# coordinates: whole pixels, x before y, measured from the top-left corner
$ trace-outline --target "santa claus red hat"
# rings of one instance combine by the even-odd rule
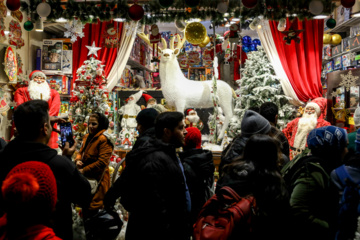
[[[57,199],[57,187],[55,178],[53,172],[47,164],[37,161],[29,161],[17,165],[10,171],[3,182],[2,188],[1,188],[5,205],[6,212],[10,213],[20,211],[25,211],[26,213],[47,214],[51,212],[55,207]]]
[[[42,77],[46,79],[46,75],[41,71],[39,70],[35,70],[31,72],[29,76],[29,79],[32,80],[37,76],[38,76]]]
[[[143,96],[146,102],[147,103],[150,99],[154,99],[151,95],[143,93],[142,96],[142,98]]]
[[[230,30],[229,30],[225,32],[223,36],[225,38],[229,33],[230,35]]]
[[[305,108],[310,106],[314,108],[319,118],[324,118],[326,114],[327,101],[326,99],[322,97],[319,97],[314,99],[309,103],[307,104]]]
[[[201,133],[199,129],[195,127],[190,127],[186,128],[187,133],[185,136],[185,148],[201,148],[201,141],[202,143],[201,137]]]
[[[190,108],[191,109],[187,109],[186,111],[186,115],[187,115],[191,114],[189,113],[193,111],[195,112],[195,110]]]

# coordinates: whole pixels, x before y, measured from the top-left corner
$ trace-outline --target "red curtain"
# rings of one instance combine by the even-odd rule
[[[105,65],[104,69],[105,75],[107,77],[111,69],[117,56],[118,48],[105,48],[103,43],[105,39],[102,37],[104,33],[107,29],[107,24],[112,24],[115,26],[115,30],[121,35],[123,24],[118,22],[109,21],[105,22],[100,22],[98,19],[98,23],[86,24],[83,30],[85,36],[82,38],[78,38],[76,42],[74,42],[73,47],[73,81],[77,80],[76,79],[76,72],[78,68],[82,65],[84,61],[89,59],[91,56],[87,56],[89,51],[85,46],[91,46],[94,41],[96,46],[101,48],[97,53],[98,57],[94,56],[97,59],[101,61]]]
[[[286,42],[283,38],[287,35],[277,30],[278,22],[274,21],[269,22],[273,37],[280,60],[294,90],[301,101],[306,102],[317,97],[322,97],[321,73],[322,61],[323,34],[324,30],[324,20],[306,20],[300,21],[297,18],[290,22],[287,18],[287,32],[290,27],[295,30],[299,30],[304,29],[304,31],[299,33],[300,43],[295,43],[294,39],[289,46]]]

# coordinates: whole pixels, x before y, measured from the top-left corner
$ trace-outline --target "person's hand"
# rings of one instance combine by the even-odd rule
[[[83,173],[83,169],[79,169],[79,171],[82,175]]]
[[[74,143],[70,148],[69,143],[70,142],[65,142],[65,145],[63,149],[62,147],[62,155],[70,157],[74,154],[76,148],[77,142],[78,141],[74,140]]]
[[[83,162],[79,160],[80,161],[76,161],[76,165],[79,169],[80,168],[83,166]]]
[[[50,123],[52,127],[52,130],[55,132],[60,134],[60,130],[56,128],[53,127],[55,123],[61,123],[66,122],[66,120],[62,118],[59,118],[55,116],[50,116]]]

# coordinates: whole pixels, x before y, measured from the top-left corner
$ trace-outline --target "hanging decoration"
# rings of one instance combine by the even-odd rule
[[[19,10],[15,10],[17,11],[12,11],[11,14],[11,16],[20,22],[24,21],[23,20],[23,15],[21,11]]]
[[[257,5],[258,1],[259,0],[242,0],[242,4],[247,8],[253,8]]]
[[[352,87],[356,87],[357,86],[356,82],[359,78],[358,76],[354,76],[352,75],[352,71],[350,70],[347,75],[343,74],[340,74],[341,79],[342,79],[339,85],[340,86],[344,86],[346,90],[346,91],[350,91],[351,86]]]
[[[277,26],[278,31],[282,32],[286,30],[286,18],[283,18],[279,20],[278,27]]]
[[[332,40],[332,36],[329,34],[324,34],[323,37],[323,44],[330,44]]]
[[[185,30],[185,26],[181,20],[177,20],[174,22],[177,29],[181,32],[183,32]]]
[[[234,43],[237,44],[239,40],[239,38],[240,26],[237,24],[231,24],[230,27],[229,37],[229,41],[230,43]]]
[[[336,45],[340,44],[342,40],[342,39],[341,35],[337,34],[333,34],[331,37],[331,44]]]
[[[7,37],[6,39],[5,30],[5,18],[0,17],[0,43],[6,41]]]
[[[5,5],[3,0],[0,0],[0,19],[3,18],[5,18],[7,15],[7,7]]]
[[[33,22],[29,19],[24,23],[24,29],[27,31],[32,31],[34,27],[34,26]]]
[[[331,95],[333,97],[335,97],[341,94],[341,91],[339,87],[337,90],[332,92]]]
[[[299,36],[298,36],[302,31],[303,33],[304,29],[296,30],[295,30],[291,28],[287,31],[283,31],[282,33],[286,35],[283,39],[283,41],[284,39],[287,45],[291,45],[292,40],[293,40],[297,43],[300,43],[300,39],[301,40]]]
[[[326,22],[326,26],[331,29],[335,27],[336,25],[336,20],[331,16]]]
[[[51,7],[48,3],[44,2],[40,3],[37,7],[36,10],[40,17],[48,17],[50,15],[51,11]]]
[[[14,11],[19,10],[21,5],[20,0],[7,0],[6,3],[7,8],[11,11]]]
[[[77,37],[81,38],[85,36],[83,32],[83,30],[85,27],[85,25],[81,23],[81,21],[75,19],[69,23],[65,23],[64,27],[67,29],[64,33],[64,37],[68,38],[70,37],[71,42],[74,43],[77,39]]]
[[[260,19],[261,18],[258,17],[254,18],[254,20],[250,23],[249,27],[250,29],[255,31],[257,27],[260,23]]]
[[[223,14],[227,12],[228,8],[228,4],[227,3],[222,1],[223,2],[219,2],[217,5],[217,8],[218,12],[223,13]]]
[[[119,32],[118,32],[113,23],[108,23],[102,35],[103,41],[103,47],[108,48],[119,48],[120,46],[120,37],[121,33]]]
[[[152,54],[153,56],[152,62],[157,62],[159,61],[158,54],[158,44],[160,43],[161,39],[161,34],[160,34],[158,26],[155,24],[154,23],[151,27],[150,32],[150,42],[152,46],[153,52]],[[155,55],[155,51],[156,49],[156,53]]]
[[[175,0],[158,0],[160,6],[164,8],[168,8],[173,5],[174,1]]]
[[[134,21],[138,21],[143,18],[144,14],[144,9],[139,5],[135,2],[129,9],[128,12],[129,17]]]
[[[199,47],[204,48],[202,47],[206,47],[206,46],[210,41],[210,39],[208,35],[206,35],[206,36],[202,43],[199,44]]]
[[[4,62],[5,68],[4,70],[9,79],[9,82],[12,83],[16,83],[17,81],[17,62],[15,53],[11,46],[10,46],[6,49]]]
[[[2,116],[6,116],[7,115],[7,111],[10,110],[10,106],[7,104],[6,99],[5,97],[1,97],[0,100],[0,112]],[[3,124],[2,121],[1,123]]]
[[[332,106],[331,108],[335,118],[336,119],[340,121],[344,122],[350,117],[350,113],[351,113],[350,109],[347,109],[342,106],[345,106],[345,101],[342,105],[342,103],[336,103],[333,108]]]
[[[312,13],[314,15],[318,15],[322,13],[324,8],[324,6],[322,2],[323,1],[318,0],[314,0],[309,3],[309,9],[310,13]]]
[[[200,0],[185,0],[186,7],[187,6],[191,8],[194,8],[198,6],[200,2]]]
[[[354,0],[341,0],[341,5],[345,7],[346,8],[351,8],[353,5],[354,7],[354,5],[356,1]]]
[[[193,22],[188,24],[187,23],[185,30],[185,34],[186,40],[190,43],[194,45],[198,45],[198,44],[202,43],[207,35],[206,27],[199,22]]]
[[[18,49],[20,49],[23,45],[24,47],[24,41],[22,38],[22,32],[21,27],[18,21],[12,19],[9,25],[9,31],[10,29],[9,38],[9,44],[14,46]]]

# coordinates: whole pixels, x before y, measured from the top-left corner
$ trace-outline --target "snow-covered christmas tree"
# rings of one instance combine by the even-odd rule
[[[90,114],[98,112],[103,114],[109,118],[109,122],[113,121],[113,113],[111,110],[111,103],[108,98],[108,91],[102,87],[106,84],[106,79],[104,73],[104,66],[101,61],[97,60],[92,55],[89,60],[84,61],[84,63],[77,71],[76,87],[73,91],[73,96],[70,100],[71,103],[70,108],[70,120],[73,125],[74,134],[78,143],[77,150],[79,150],[81,146],[83,137],[87,132],[87,124]],[[93,47],[86,46],[90,49],[88,56],[94,54],[97,56],[93,43]]]
[[[247,55],[248,59],[246,60],[244,69],[242,69],[241,74],[242,78],[236,81],[240,88],[236,90],[236,93],[239,97],[235,100],[234,115],[230,123],[228,135],[232,137],[236,136],[240,131],[241,122],[244,114],[247,109],[256,107],[260,107],[263,102],[272,102],[276,104],[279,109],[278,126],[281,130],[291,119],[296,110],[294,106],[289,103],[290,97],[285,96],[280,83],[279,79],[275,74],[273,67],[267,57],[263,47],[258,46],[258,51],[253,51]]]

